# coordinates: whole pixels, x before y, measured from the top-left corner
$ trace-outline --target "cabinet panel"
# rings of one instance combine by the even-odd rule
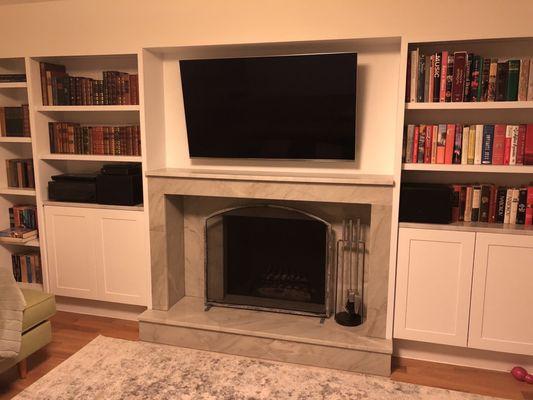
[[[146,298],[148,277],[147,242],[144,232],[143,212],[127,211],[106,211],[97,213],[96,230],[96,235],[98,243],[96,247],[99,269],[99,297],[104,300],[132,304],[146,305]]]
[[[401,228],[399,234],[394,336],[398,338],[461,346],[466,346],[467,342],[472,268],[475,238],[475,233],[437,230]]]
[[[95,255],[92,216],[82,209],[67,207],[45,207],[45,220],[46,224],[48,265],[50,276],[50,288],[53,293],[60,295],[91,299],[97,299],[97,289],[95,263]]]
[[[523,354],[533,355],[533,282],[533,237],[527,236],[491,234],[478,233],[477,238],[472,293],[470,330],[469,339],[469,347]]]

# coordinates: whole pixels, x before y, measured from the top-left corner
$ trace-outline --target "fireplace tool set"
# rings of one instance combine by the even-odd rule
[[[347,219],[343,220],[343,228],[342,239],[337,241],[337,260],[335,312],[335,319],[338,324],[345,326],[357,326],[363,323],[364,317],[363,290],[364,282],[364,265],[365,243],[362,239],[362,231],[361,222],[358,217],[357,219]]]

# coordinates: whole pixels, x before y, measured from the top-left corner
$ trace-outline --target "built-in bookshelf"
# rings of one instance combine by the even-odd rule
[[[533,40],[524,38],[510,39],[428,42],[409,43],[407,52],[406,97],[404,123],[406,130],[409,125],[427,124],[432,126],[445,124],[470,125],[525,125],[533,123],[533,93],[527,93],[532,90],[533,74],[530,67],[533,62]],[[474,164],[459,160],[436,163],[430,159],[406,162],[403,157],[401,182],[442,183],[465,185],[482,184],[492,184],[496,186],[517,187],[528,186],[533,179],[533,165],[496,165],[489,161]],[[531,234],[531,227],[523,225],[458,221],[438,228],[443,229],[498,233]],[[457,72],[449,62],[459,52],[459,67],[467,76],[460,84],[464,92],[460,101],[458,93],[461,89],[454,87],[453,71]],[[401,223],[400,227],[431,228],[435,224],[413,224]],[[419,63],[422,55],[424,59],[414,74],[412,61],[417,59]],[[416,97],[411,91],[415,80],[418,87]],[[497,90],[511,93],[498,95],[503,101],[497,101]],[[475,90],[468,95],[468,85]],[[466,58],[464,67],[461,60],[466,53]],[[470,55],[478,55],[473,57],[469,67]],[[509,79],[509,68],[513,70]],[[428,98],[432,92],[435,98]],[[443,55],[447,58],[446,67]],[[499,76],[494,76],[496,69]],[[406,144],[404,140],[404,157]],[[420,85],[424,86],[420,93]],[[435,59],[440,65],[436,66]]]

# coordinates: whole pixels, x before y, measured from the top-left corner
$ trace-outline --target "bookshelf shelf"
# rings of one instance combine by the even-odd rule
[[[31,137],[9,137],[3,136],[1,137],[0,138],[0,143],[31,143],[32,141]]]
[[[524,109],[533,109],[533,101],[505,101],[501,102],[454,102],[444,103],[430,102],[426,103],[422,102],[416,102],[406,103],[405,106],[406,110],[501,110]]]
[[[0,82],[0,89],[23,89],[27,88],[27,82]]]
[[[20,188],[6,187],[2,187],[4,188],[0,188],[0,194],[7,195],[31,196],[35,196],[37,191],[33,188]]]
[[[22,240],[21,238],[20,242],[5,240],[2,238],[0,238],[0,244],[7,245],[19,246],[36,248],[40,247],[39,240],[38,238],[33,238],[29,240]]]
[[[89,105],[87,106],[35,106],[36,111],[41,112],[93,112],[97,111],[99,112],[103,111],[108,112],[125,111],[136,112],[140,110],[140,105]]]
[[[43,202],[43,206],[59,206],[63,207],[84,208],[100,209],[109,210],[114,210],[137,211],[143,211],[144,209],[142,204],[134,206],[109,205],[107,204],[86,203],[64,202],[45,200]]]
[[[44,290],[43,288],[43,284],[35,283],[21,282],[17,282],[20,288],[25,289],[30,289],[42,291]]]
[[[79,161],[92,161],[115,162],[141,162],[143,157],[139,156],[125,156],[103,155],[90,155],[68,154],[44,154],[40,156],[40,160],[56,160]]]
[[[438,230],[464,231],[473,232],[496,233],[503,234],[526,235],[533,236],[533,225],[515,225],[496,223],[472,222],[457,222],[449,224],[414,223],[408,222],[400,222],[398,227],[403,228],[425,229]]]
[[[533,174],[533,165],[523,166],[525,165],[515,165],[511,166],[507,165],[474,165],[442,164],[407,163],[403,163],[402,166],[402,170],[407,171],[416,171],[439,172],[456,172],[493,173],[524,174]]]

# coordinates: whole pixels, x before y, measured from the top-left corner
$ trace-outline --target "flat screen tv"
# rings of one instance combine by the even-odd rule
[[[180,68],[190,157],[297,159],[353,160],[355,156],[355,127],[357,54],[353,53],[240,58],[180,60]]]

